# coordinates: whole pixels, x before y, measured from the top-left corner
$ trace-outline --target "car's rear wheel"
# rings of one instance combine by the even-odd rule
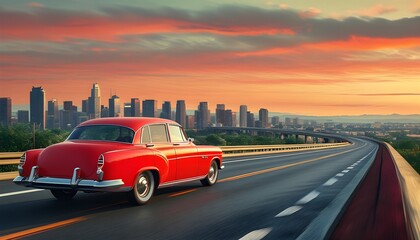
[[[52,189],[51,192],[54,197],[58,200],[62,201],[66,201],[70,200],[76,195],[77,191],[75,190],[62,190]]]
[[[209,186],[214,185],[217,181],[218,176],[219,172],[219,170],[218,165],[216,161],[212,161],[210,165],[209,171],[205,179],[201,180],[201,183],[205,186]]]
[[[129,201],[135,204],[139,205],[143,205],[147,204],[150,200],[154,193],[155,187],[155,180],[152,173],[150,171],[146,171],[141,173],[137,176],[133,189],[129,192],[128,193],[128,197]]]

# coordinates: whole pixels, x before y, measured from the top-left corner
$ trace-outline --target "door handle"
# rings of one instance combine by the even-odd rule
[[[154,145],[155,144],[148,143],[147,145],[146,143],[146,147],[153,147]]]

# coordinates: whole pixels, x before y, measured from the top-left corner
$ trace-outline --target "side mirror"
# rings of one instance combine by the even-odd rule
[[[193,143],[194,142],[194,138],[188,138],[188,142]]]

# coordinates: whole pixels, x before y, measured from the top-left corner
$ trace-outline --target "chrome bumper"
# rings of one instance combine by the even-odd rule
[[[124,183],[121,179],[100,181],[80,179],[80,168],[74,168],[72,179],[60,178],[42,177],[38,177],[38,167],[34,166],[31,170],[30,176],[28,177],[17,176],[13,181],[16,184],[28,187],[40,188],[45,189],[58,189],[69,190],[92,191],[126,191],[131,189],[129,188],[125,188]]]

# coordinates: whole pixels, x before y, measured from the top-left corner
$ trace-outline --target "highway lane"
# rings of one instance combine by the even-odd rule
[[[159,189],[149,205],[138,207],[130,205],[125,199],[125,194],[106,193],[92,194],[78,193],[73,201],[66,203],[56,201],[47,190],[8,196],[1,196],[7,193],[31,189],[15,186],[9,181],[0,183],[0,237],[15,233],[27,236],[28,239],[97,239],[101,238],[180,239],[256,239],[257,235],[262,236],[266,235],[264,239],[296,239],[305,229],[351,180],[367,161],[363,161],[375,154],[376,144],[362,140],[355,140],[355,144],[347,147],[310,151],[230,158],[225,159],[225,168],[220,174],[219,182],[211,187],[202,187],[198,181],[180,186]]]

